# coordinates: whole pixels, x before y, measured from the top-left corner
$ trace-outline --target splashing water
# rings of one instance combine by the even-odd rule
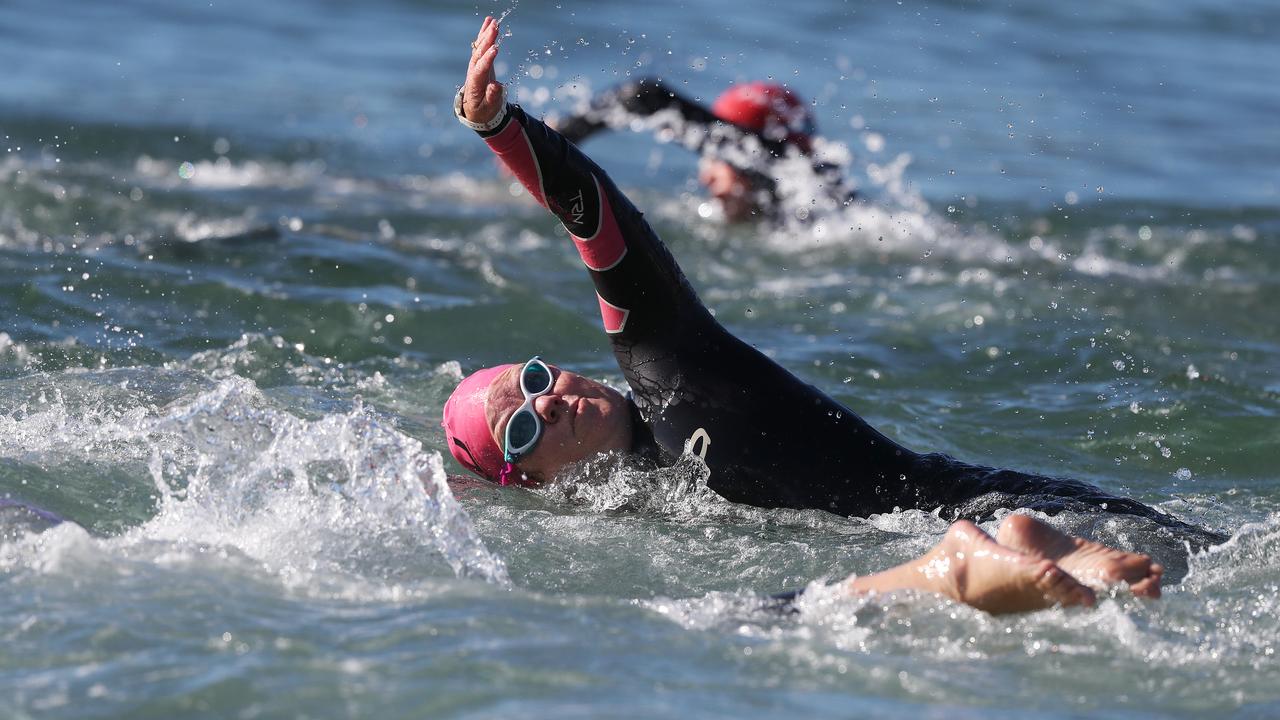
[[[708,487],[709,470],[699,458],[687,453],[670,466],[656,469],[639,469],[631,466],[626,458],[605,456],[585,462],[575,469],[562,473],[550,484],[537,492],[551,499],[583,506],[594,512],[637,512],[679,520],[705,519],[712,517],[727,517],[739,512],[754,512],[753,509],[727,502]]]
[[[400,582],[388,591],[396,595],[413,586],[416,573],[432,573],[419,557],[425,544],[456,574],[507,584],[504,562],[486,550],[467,516],[451,494],[438,453],[426,453],[419,442],[393,429],[357,399],[351,410],[307,420],[275,408],[252,381],[233,376],[213,384],[189,373],[174,373],[170,379],[187,388],[194,384],[207,387],[192,399],[178,401],[156,412],[137,401],[122,404],[114,388],[126,389],[135,377],[128,371],[109,371],[93,375],[88,384],[98,386],[97,396],[78,409],[62,399],[62,390],[38,391],[37,399],[0,418],[0,454],[30,462],[64,462],[75,455],[90,461],[145,466],[158,494],[158,510],[152,519],[107,542],[127,547],[159,541],[179,547],[228,546],[260,562],[292,588],[325,587],[336,594],[369,593],[359,577],[392,578]]]
[[[505,21],[507,17],[514,13],[520,3],[516,0],[511,6],[503,11],[497,18],[496,22],[500,25]]]

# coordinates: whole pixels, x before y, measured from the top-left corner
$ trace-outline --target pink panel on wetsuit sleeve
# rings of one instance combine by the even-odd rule
[[[541,170],[538,164],[531,144],[522,125],[514,120],[509,121],[504,129],[495,135],[484,138],[485,142],[530,193],[544,208],[548,207],[543,186]]]
[[[582,259],[588,268],[597,271],[606,271],[616,266],[626,254],[627,248],[607,196],[603,191],[598,180],[593,177],[600,208],[600,221],[596,232],[592,237],[584,238],[572,235],[576,246]]]
[[[612,334],[621,333],[624,329],[629,316],[630,310],[618,307],[605,300],[597,293],[604,327],[607,333]]]

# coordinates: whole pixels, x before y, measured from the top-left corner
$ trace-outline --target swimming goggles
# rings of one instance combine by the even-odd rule
[[[533,404],[535,399],[550,392],[552,388],[554,379],[551,370],[537,355],[524,364],[519,374],[519,384],[525,399],[523,403],[511,416],[506,425],[504,444],[504,461],[509,464],[515,462],[522,456],[533,450],[540,438],[544,428],[542,420],[536,411]]]

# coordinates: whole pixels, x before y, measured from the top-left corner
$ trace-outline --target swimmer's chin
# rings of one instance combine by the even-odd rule
[[[653,469],[652,463],[633,453],[620,450],[615,450],[597,454],[589,458],[565,466],[551,478],[529,488],[534,492],[551,500],[579,506],[587,506],[604,511],[637,509],[645,503],[641,503],[635,508],[628,507],[633,496],[645,494],[644,488],[649,484],[642,479],[646,472]]]
[[[520,473],[520,481],[511,484],[509,488],[523,488],[547,496],[572,502],[581,502],[578,489],[587,486],[598,486],[606,484],[625,473],[643,472],[654,469],[653,465],[634,453],[622,450],[615,450],[600,453],[588,458],[565,465],[549,478],[537,473],[515,471]],[[502,488],[498,483],[468,475],[449,474],[445,480],[455,497],[461,498],[478,493]],[[429,486],[429,480],[424,475],[423,482]]]
[[[535,488],[544,489],[554,492],[584,484],[600,483],[608,480],[614,473],[631,465],[634,455],[628,451],[615,450],[598,453],[585,459],[571,463],[563,467],[550,477],[531,476]]]

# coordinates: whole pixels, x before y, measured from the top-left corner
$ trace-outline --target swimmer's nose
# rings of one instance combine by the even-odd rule
[[[721,177],[711,173],[704,173],[700,178],[701,182],[710,194],[715,197],[719,197],[727,194],[730,188],[729,182]]]
[[[554,392],[534,398],[533,407],[545,424],[553,424],[559,421],[564,415],[569,402],[563,395]]]
[[[701,166],[699,176],[700,181],[712,196],[721,199],[742,195],[746,190],[746,185],[740,173],[723,161],[712,161]]]

